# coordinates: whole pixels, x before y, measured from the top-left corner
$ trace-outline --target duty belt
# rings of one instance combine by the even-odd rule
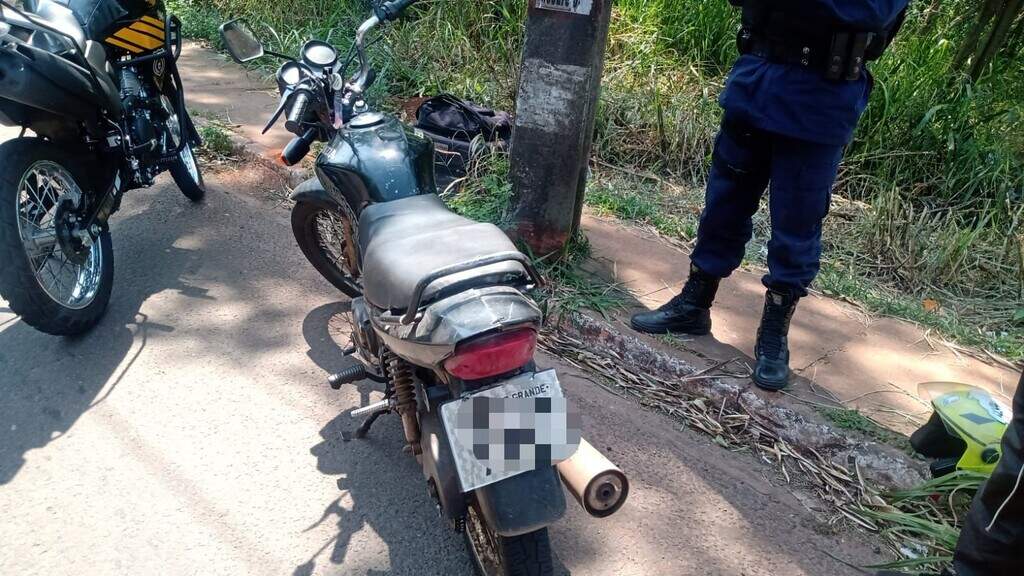
[[[874,34],[866,33],[838,32],[832,35],[830,41],[819,40],[784,40],[767,38],[742,27],[737,38],[737,45],[741,54],[750,54],[773,62],[806,68],[822,73],[826,79],[833,80],[857,81],[861,76],[867,59],[865,54]]]

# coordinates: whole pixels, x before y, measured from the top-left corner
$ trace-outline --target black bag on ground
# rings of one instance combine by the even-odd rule
[[[417,121],[415,127],[420,129],[434,142],[437,153],[438,171],[447,171],[451,177],[465,176],[467,166],[474,154],[490,145],[502,149],[506,147],[512,132],[512,117],[506,112],[489,109],[449,94],[442,94],[425,100],[416,111]]]
[[[512,126],[511,117],[507,112],[497,111],[482,107],[470,101],[463,100],[449,94],[442,94],[423,101],[417,112],[417,127],[430,132],[450,139],[470,141],[478,135],[488,142],[494,142],[498,140],[507,140],[511,137]]]

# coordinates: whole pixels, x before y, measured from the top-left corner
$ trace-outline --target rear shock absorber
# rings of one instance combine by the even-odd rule
[[[392,352],[388,350],[386,360],[396,403],[396,409],[401,416],[406,440],[413,454],[421,454],[419,425],[416,414],[417,406],[414,373],[411,365]]]

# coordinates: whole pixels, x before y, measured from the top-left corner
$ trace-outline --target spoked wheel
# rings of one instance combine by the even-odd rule
[[[171,165],[170,172],[177,186],[188,199],[196,203],[201,202],[205,196],[206,190],[204,181],[191,142],[187,142],[178,154],[177,158]],[[165,115],[165,150],[176,150],[183,138],[188,140],[185,124],[187,120],[179,117],[169,97],[165,95],[160,98]]]
[[[308,260],[321,275],[347,296],[355,298],[363,294],[359,276],[357,258],[358,221],[352,209],[346,204],[339,210],[333,210],[306,202],[297,202],[293,208],[291,218],[293,231],[298,245]]]
[[[80,211],[86,199],[79,183],[85,181],[74,160],[61,149],[45,141],[27,138],[11,141],[0,147],[0,259],[5,263],[0,269],[0,293],[9,303],[12,310],[28,324],[44,332],[57,335],[71,335],[83,332],[95,325],[105,312],[111,293],[113,278],[113,254],[109,232],[96,230],[89,234],[79,229]]]
[[[487,522],[475,503],[468,508],[464,533],[477,573],[483,576],[551,576],[554,571],[549,537],[547,528],[514,537],[499,536]]]

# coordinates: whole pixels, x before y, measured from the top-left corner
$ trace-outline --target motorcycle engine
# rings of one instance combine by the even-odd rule
[[[125,68],[120,71],[122,108],[125,116],[124,124],[133,162],[132,167],[139,185],[151,185],[158,171],[155,161],[164,153],[160,135],[165,132],[163,127],[164,117],[160,95],[142,83],[136,71],[130,68]]]

